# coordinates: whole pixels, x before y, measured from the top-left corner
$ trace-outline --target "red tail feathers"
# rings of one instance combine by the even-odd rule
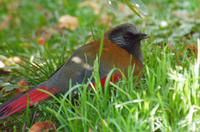
[[[50,95],[44,92],[37,90],[39,89],[46,90],[51,93],[54,94],[55,94],[55,91],[52,89],[46,89],[46,86],[42,86],[34,90],[31,90],[31,91],[24,94],[20,95],[9,101],[4,105],[0,107],[0,119],[3,119],[9,116],[10,115],[15,113],[26,108],[27,106],[27,100],[29,100],[29,106],[31,106],[36,103],[46,99],[50,97]],[[28,98],[26,97],[29,96]]]
[[[39,90],[39,89],[46,90],[51,93],[54,94],[56,93],[55,89],[47,89],[44,85],[38,88],[33,89],[35,90],[29,90],[29,91],[14,98],[10,100],[3,104],[0,108],[0,120],[5,118],[17,112],[26,108],[27,106],[27,100],[29,100],[29,106],[31,106],[36,103],[46,99],[50,97],[50,95],[46,93]],[[113,76],[112,76],[110,80],[111,82],[115,82],[118,81],[119,78],[121,78],[121,74],[117,74]],[[103,78],[101,80],[101,85],[104,87],[107,76]],[[92,84],[95,85],[95,83]]]

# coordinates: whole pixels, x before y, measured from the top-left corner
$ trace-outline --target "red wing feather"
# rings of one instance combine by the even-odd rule
[[[117,73],[119,74],[115,74],[114,76],[111,76],[110,81],[112,82],[116,82],[122,77],[121,74]],[[104,87],[105,86],[105,82],[107,78],[107,76],[105,76],[105,77],[101,79],[101,86]],[[96,82],[92,83],[95,87],[95,83]],[[90,86],[91,86],[91,85],[90,84]]]

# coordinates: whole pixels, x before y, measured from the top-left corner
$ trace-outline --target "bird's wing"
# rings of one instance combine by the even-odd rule
[[[58,90],[64,93],[69,90],[69,86],[73,86],[77,84],[86,83],[87,83],[89,79],[93,79],[91,80],[93,83],[94,79],[91,78],[92,75],[94,62],[96,58],[96,53],[90,55],[86,52],[93,52],[96,44],[95,42],[94,45],[90,44],[83,46],[76,50],[69,58],[65,64],[61,67],[51,76],[47,82],[47,88],[53,88],[55,87],[60,89]],[[108,73],[111,69],[112,67],[107,66],[106,69],[102,66],[100,65],[101,68],[99,69],[100,77],[100,78],[104,78]]]
[[[73,86],[76,84],[87,83],[89,78],[90,79],[92,75],[94,62],[96,58],[99,54],[100,40],[98,40],[83,46],[76,50],[62,67],[47,81],[47,88],[55,88],[53,87],[59,88],[61,92],[65,93],[69,88],[69,86]],[[137,60],[132,56],[125,50],[121,48],[107,39],[105,39],[103,45],[102,53],[100,56],[100,66],[99,71],[100,79],[104,79],[102,80],[105,81],[107,75],[114,67],[119,68],[127,75],[128,71],[128,68],[130,64],[135,65],[135,74],[138,74],[138,71],[141,71],[141,68],[140,63],[137,63]],[[95,80],[91,79],[92,83]],[[120,77],[117,77],[115,80],[116,80]]]

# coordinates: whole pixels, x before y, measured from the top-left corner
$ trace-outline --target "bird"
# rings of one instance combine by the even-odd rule
[[[132,24],[128,23],[124,23],[117,26],[111,29],[104,33],[103,40],[99,39],[88,43],[82,46],[75,50],[62,66],[55,71],[47,80],[41,83],[25,92],[20,94],[13,98],[7,101],[0,106],[0,120],[4,119],[13,114],[26,108],[27,108],[27,102],[29,105],[29,107],[36,103],[37,103],[42,101],[52,96],[41,90],[49,91],[48,92],[54,95],[63,94],[69,91],[70,87],[74,86],[77,84],[87,83],[89,78],[91,78],[92,74],[94,70],[94,62],[98,57],[99,61],[99,75],[101,82],[102,87],[104,86],[108,73],[114,68],[120,68],[124,75],[128,76],[128,67],[133,65],[134,69],[133,75],[136,79],[137,76],[141,76],[143,67],[143,59],[141,49],[141,40],[149,38],[149,35],[139,32],[141,31]],[[114,77],[109,81],[118,81],[122,76],[119,72],[115,72],[112,77]],[[103,46],[101,51],[101,55],[99,55],[100,46]],[[76,88],[72,93],[72,95],[75,94]],[[90,82],[95,83],[93,78]],[[100,42],[103,41],[103,43]]]

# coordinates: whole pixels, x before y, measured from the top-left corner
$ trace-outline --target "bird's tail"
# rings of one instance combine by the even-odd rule
[[[46,99],[50,97],[50,95],[38,89],[40,89],[45,90],[53,94],[55,94],[55,90],[53,89],[47,89],[45,85],[40,86],[35,88],[33,88],[29,90],[25,93],[19,95],[10,100],[6,101],[3,105],[0,106],[0,120],[5,118],[17,112],[26,108],[27,106],[28,103],[30,107],[31,106],[36,103]],[[28,101],[30,102],[27,102]]]

